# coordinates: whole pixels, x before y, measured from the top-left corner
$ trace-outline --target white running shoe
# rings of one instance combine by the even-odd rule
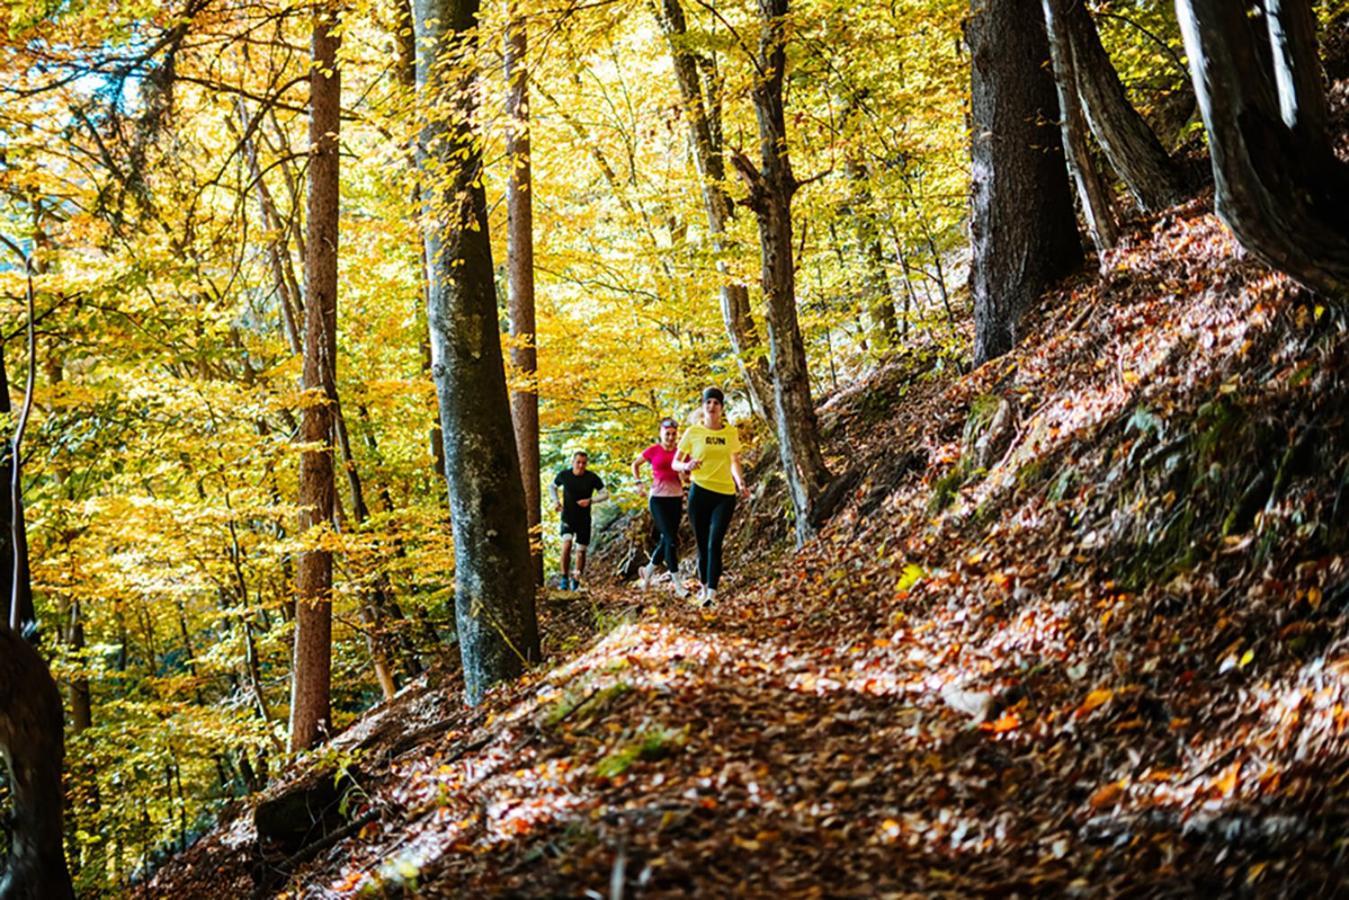
[[[709,608],[715,605],[717,591],[713,588],[707,588],[702,597],[702,607]]]
[[[672,584],[676,595],[680,598],[686,598],[688,594],[688,590],[678,573],[672,573],[671,578]]]
[[[639,590],[644,591],[649,590],[654,571],[654,564],[648,564],[639,568]]]

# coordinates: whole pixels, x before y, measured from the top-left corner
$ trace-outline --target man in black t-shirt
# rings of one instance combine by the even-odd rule
[[[608,493],[601,478],[587,469],[588,455],[582,450],[573,454],[571,468],[558,471],[551,488],[557,509],[561,514],[561,586],[563,590],[578,590],[584,571],[587,551],[591,535],[591,504],[607,500]],[[570,574],[571,551],[574,540],[577,550],[576,576]]]

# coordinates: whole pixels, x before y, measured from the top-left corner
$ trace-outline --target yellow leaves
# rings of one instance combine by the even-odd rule
[[[1241,769],[1244,763],[1244,759],[1238,759],[1225,768],[1221,775],[1214,779],[1210,785],[1210,790],[1224,798],[1230,797],[1237,789]]]
[[[1109,702],[1115,694],[1111,689],[1097,689],[1090,692],[1074,713],[1074,718],[1081,718]]]

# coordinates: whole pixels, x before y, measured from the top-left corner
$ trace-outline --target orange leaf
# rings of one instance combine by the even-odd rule
[[[1223,774],[1213,782],[1212,787],[1224,796],[1229,796],[1235,791],[1238,781],[1240,770],[1244,761],[1239,759],[1226,768]]]
[[[1124,793],[1124,787],[1123,782],[1117,781],[1106,785],[1096,791],[1091,797],[1089,802],[1091,807],[1098,810],[1117,803]]]
[[[1113,696],[1113,690],[1101,688],[1091,691],[1073,715],[1077,718],[1085,716],[1110,701]]]
[[[984,723],[979,726],[981,730],[988,731],[996,734],[1003,733],[1016,729],[1021,725],[1021,720],[1017,712],[1013,710],[1009,710],[1002,715],[999,719],[991,723]]]

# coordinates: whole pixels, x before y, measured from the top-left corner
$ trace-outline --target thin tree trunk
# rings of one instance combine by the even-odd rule
[[[393,615],[396,607],[389,594],[387,575],[381,570],[376,570],[373,586],[363,587],[360,616],[366,627],[367,648],[371,657],[372,669],[385,700],[391,700],[397,693],[397,683],[391,662],[392,656],[385,624],[386,617]],[[331,374],[329,381],[332,392],[329,397],[332,411],[334,428],[351,496],[352,516],[359,528],[369,520],[369,511],[364,495],[364,489],[351,445],[345,417],[336,388],[335,374]]]
[[[537,342],[534,285],[534,261],[531,142],[529,120],[527,49],[527,21],[512,14],[505,41],[505,73],[508,84],[507,105],[508,128],[506,149],[511,168],[507,185],[509,308],[512,366],[523,383],[511,396],[511,412],[520,459],[535,581],[541,587],[545,575],[541,538],[541,484],[539,440],[539,403],[537,391]]]
[[[1262,30],[1245,14],[1246,5],[1222,0],[1177,0],[1176,6],[1199,105],[1206,127],[1215,182],[1215,205],[1218,214],[1249,252],[1316,290],[1341,298],[1349,289],[1349,169],[1334,157],[1324,127],[1324,101],[1308,0],[1267,0],[1264,8],[1270,24]]]
[[[1038,0],[973,0],[968,29],[972,67],[972,140],[971,284],[975,321],[975,365],[1010,351],[1017,339],[1019,319],[1047,286],[1080,265],[1082,253],[1057,127],[1059,114],[1054,83],[1047,66],[1049,51]]]
[[[330,526],[336,508],[332,451],[333,417],[330,380],[335,372],[339,169],[340,83],[337,55],[340,40],[336,8],[320,7],[316,12],[312,40],[314,67],[311,75],[310,144],[306,284],[304,385],[307,401],[302,413],[300,436],[305,446],[300,463],[300,530],[310,541]],[[297,568],[297,600],[290,724],[290,751],[295,752],[311,748],[322,740],[330,718],[332,593],[332,553],[316,545],[302,552]]]
[[[1177,203],[1184,198],[1186,191],[1183,175],[1151,128],[1130,102],[1083,0],[1069,0],[1061,8],[1063,26],[1073,49],[1075,79],[1085,118],[1109,162],[1144,211],[1155,211]]]
[[[753,406],[767,420],[773,415],[772,375],[752,316],[748,287],[732,279],[725,256],[731,250],[727,231],[733,214],[734,204],[727,190],[724,146],[720,123],[720,84],[709,63],[700,59],[690,48],[686,18],[679,0],[659,0],[661,6],[652,8],[669,44],[689,130],[691,155],[697,168],[718,271],[722,278],[720,293],[723,322]]]
[[[270,238],[268,245],[268,258],[280,307],[282,330],[293,353],[302,354],[300,323],[303,316],[303,298],[300,294],[288,245],[285,240],[282,221],[266,183],[259,160],[255,140],[251,137],[245,137],[242,148],[248,165],[250,178],[257,193],[261,224]],[[241,98],[237,103],[240,120],[241,138],[249,134],[250,126],[246,106]]]
[[[425,254],[427,262],[433,369],[444,430],[445,460],[455,547],[455,608],[467,703],[477,705],[493,683],[516,677],[538,653],[535,593],[524,498],[500,345],[494,277],[482,175],[482,146],[473,128],[477,74],[474,64],[478,0],[416,0],[418,106],[425,119],[417,154],[422,171]]]
[[[761,248],[762,285],[766,301],[774,395],[775,422],[783,470],[795,511],[797,546],[801,546],[816,530],[816,502],[831,477],[819,448],[818,427],[811,395],[808,365],[797,317],[795,291],[795,266],[791,212],[792,198],[798,188],[788,157],[783,92],[786,59],[784,34],[787,0],[759,0],[760,34],[756,63],[759,74],[752,94],[759,131],[760,169],[740,152],[732,160],[749,188],[749,204],[758,219]]]
[[[11,607],[11,588],[17,578],[18,613],[17,621],[21,630],[37,624],[32,594],[26,536],[26,523],[21,496],[16,510],[12,501],[10,486],[13,475],[13,458],[9,442],[5,441],[0,448],[0,610],[3,614],[0,625],[7,625],[13,621]],[[0,414],[8,415],[13,412],[9,389],[4,351],[4,346],[0,343]],[[18,563],[16,576],[14,537],[16,533],[18,538]]]
[[[1042,4],[1061,115],[1060,129],[1063,147],[1069,170],[1077,189],[1077,196],[1098,254],[1103,254],[1115,245],[1118,235],[1112,202],[1103,184],[1090,150],[1088,130],[1078,95],[1075,59],[1065,19],[1066,7],[1082,0],[1042,0]]]

